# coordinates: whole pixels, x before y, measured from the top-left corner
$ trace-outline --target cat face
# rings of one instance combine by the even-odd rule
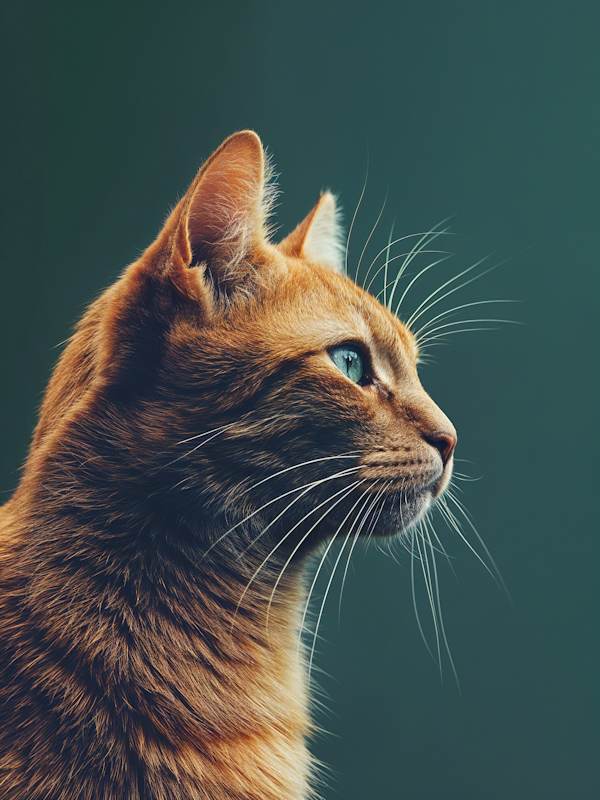
[[[156,242],[90,310],[66,355],[67,367],[59,368],[42,415],[38,437],[61,402],[63,416],[68,410],[67,385],[75,371],[79,376],[78,398],[87,397],[82,413],[93,437],[122,465],[123,482],[130,482],[164,515],[183,520],[201,536],[207,519],[239,532],[242,520],[249,520],[267,541],[285,542],[283,549],[349,532],[390,536],[406,530],[427,510],[449,481],[456,434],[450,421],[421,388],[416,367],[417,345],[410,331],[380,303],[343,274],[340,264],[340,236],[334,197],[326,192],[306,219],[281,244],[270,243],[266,226],[268,206],[263,149],[255,134],[244,132],[230,137],[209,160],[170,217]],[[118,447],[100,443],[118,425]]]

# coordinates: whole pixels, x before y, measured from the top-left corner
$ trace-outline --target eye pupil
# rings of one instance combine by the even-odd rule
[[[346,346],[333,348],[330,352],[330,357],[339,370],[350,380],[355,383],[359,383],[364,376],[364,371],[363,360],[359,352],[354,348]]]

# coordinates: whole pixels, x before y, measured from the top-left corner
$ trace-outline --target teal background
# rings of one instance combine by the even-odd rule
[[[185,190],[200,164],[227,135],[240,128],[255,128],[275,158],[283,192],[277,218],[285,233],[308,211],[324,186],[337,192],[350,219],[369,169],[366,193],[356,221],[349,263],[356,262],[388,192],[382,223],[373,237],[373,254],[385,244],[394,218],[398,235],[422,231],[453,214],[450,249],[458,255],[438,273],[446,278],[488,254],[503,266],[453,297],[459,302],[501,297],[522,301],[485,316],[503,316],[525,323],[450,338],[451,346],[433,349],[437,364],[422,368],[423,383],[457,425],[462,471],[482,480],[463,484],[464,500],[511,590],[512,607],[470,551],[442,524],[437,525],[458,577],[440,563],[444,618],[462,689],[460,695],[446,666],[443,683],[420,638],[411,603],[409,560],[397,552],[398,563],[373,549],[355,556],[338,621],[337,587],[326,607],[316,661],[330,713],[318,720],[330,732],[318,738],[313,749],[331,768],[324,797],[429,800],[581,800],[598,797],[598,511],[598,304],[600,9],[598,2],[492,2],[224,2],[120,3],[3,3],[0,305],[2,388],[0,487],[8,497],[18,479],[40,398],[63,341],[83,309],[153,239],[169,208]],[[426,282],[407,306],[411,311],[434,285]]]

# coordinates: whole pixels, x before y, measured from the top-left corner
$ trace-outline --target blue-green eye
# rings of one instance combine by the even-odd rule
[[[363,359],[357,350],[351,347],[345,346],[341,346],[331,349],[330,354],[331,358],[340,371],[354,383],[359,383],[364,375]]]

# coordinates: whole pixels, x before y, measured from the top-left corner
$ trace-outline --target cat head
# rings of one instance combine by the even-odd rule
[[[59,363],[45,399],[33,447],[37,461],[76,458],[79,479],[92,491],[102,486],[134,515],[154,514],[183,523],[200,535],[251,519],[277,541],[289,536],[289,544],[353,530],[389,536],[408,529],[430,506],[449,481],[456,435],[452,424],[421,387],[416,366],[418,351],[414,337],[398,318],[344,274],[342,238],[335,198],[327,191],[297,228],[279,243],[272,243],[268,222],[272,196],[264,151],[257,135],[247,130],[230,136],[208,160],[166,222],[156,241],[88,311]]]

